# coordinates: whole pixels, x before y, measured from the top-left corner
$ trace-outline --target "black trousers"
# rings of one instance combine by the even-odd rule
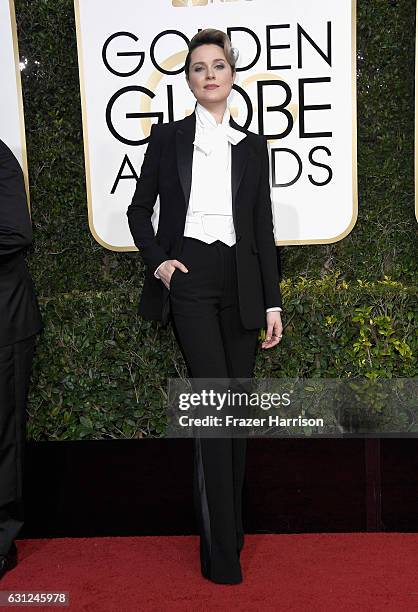
[[[235,246],[229,247],[220,241],[209,244],[185,236],[180,260],[189,269],[188,274],[176,269],[171,279],[169,300],[174,332],[185,360],[190,378],[252,378],[257,345],[258,329],[247,330],[242,325],[239,315]],[[204,576],[217,582],[237,583],[242,581],[239,554],[244,542],[244,534],[242,522],[242,489],[245,471],[246,438],[194,438],[194,501],[200,532],[200,549],[201,569]]]
[[[26,403],[35,344],[35,335],[10,345],[0,347],[0,555],[6,553],[23,525],[23,486],[24,452],[26,433]]]

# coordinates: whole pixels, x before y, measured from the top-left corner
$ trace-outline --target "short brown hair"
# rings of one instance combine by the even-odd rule
[[[231,42],[227,34],[221,30],[210,28],[206,28],[194,35],[190,42],[189,49],[185,62],[185,73],[187,78],[189,74],[191,55],[194,49],[204,44],[215,44],[222,48],[224,52],[227,61],[231,67],[232,73],[234,73],[236,69],[236,62],[238,58],[238,49],[231,47]]]

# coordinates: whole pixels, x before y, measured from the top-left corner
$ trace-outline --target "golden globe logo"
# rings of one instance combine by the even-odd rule
[[[205,6],[216,3],[219,4],[229,2],[239,2],[243,0],[177,0],[172,0],[172,7],[186,7],[201,6]],[[244,0],[248,2],[253,0]]]

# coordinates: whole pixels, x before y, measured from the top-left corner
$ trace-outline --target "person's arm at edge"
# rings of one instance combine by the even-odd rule
[[[25,187],[23,172],[19,163],[13,153],[4,142],[0,139],[0,257],[9,256],[29,247],[32,243],[32,228]]]

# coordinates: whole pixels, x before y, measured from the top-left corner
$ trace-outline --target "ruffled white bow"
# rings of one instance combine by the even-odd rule
[[[196,107],[196,127],[194,143],[195,149],[193,158],[192,181],[192,195],[191,210],[195,212],[199,211],[206,214],[214,214],[231,215],[231,184],[229,143],[235,145],[245,138],[246,134],[229,125],[230,112],[227,106],[221,124],[217,124],[215,119],[210,112],[197,102]]]
[[[213,150],[213,149],[222,145],[222,142],[226,143],[230,142],[233,146],[237,144],[246,137],[246,134],[237,130],[228,124],[226,125],[222,123],[217,125],[216,128],[196,131],[195,139],[193,144],[201,150],[208,156]]]

